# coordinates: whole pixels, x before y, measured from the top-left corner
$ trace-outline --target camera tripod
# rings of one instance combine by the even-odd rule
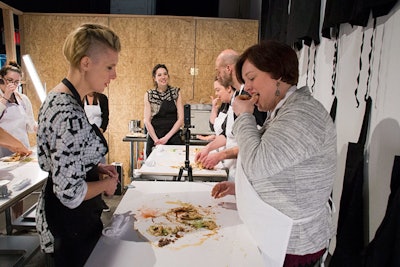
[[[188,179],[191,183],[193,180],[192,167],[190,164],[189,155],[190,145],[190,141],[191,135],[190,128],[193,126],[186,126],[186,124],[183,130],[184,131],[183,135],[185,140],[185,153],[186,151],[185,165],[180,167],[179,174],[177,180],[180,181],[184,170],[186,170],[188,173]]]

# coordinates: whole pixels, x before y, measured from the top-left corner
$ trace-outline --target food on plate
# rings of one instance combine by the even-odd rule
[[[200,162],[196,162],[192,164],[192,168],[201,169],[199,170],[204,169],[204,167],[202,163]]]
[[[163,247],[170,244],[171,242],[172,244],[175,240],[174,239],[166,238],[161,238],[159,241],[158,245],[159,247]]]
[[[187,234],[200,231],[211,231],[216,233],[218,226],[215,220],[215,215],[212,211],[212,207],[195,206],[189,203],[181,202],[175,202],[179,206],[171,208],[164,212],[151,212],[153,216],[143,216],[142,211],[151,209],[141,209],[141,217],[150,222],[145,231],[152,236],[158,238],[156,243],[158,247],[163,247],[173,243]],[[141,231],[145,229],[137,229]]]
[[[147,218],[154,218],[158,216],[159,216],[159,211],[154,209],[140,209],[139,212],[140,210],[140,215],[141,217],[146,219]]]
[[[201,148],[194,148],[194,152],[195,154],[201,151]]]
[[[18,153],[15,153],[9,157],[5,159],[4,158],[4,162],[14,162],[19,161],[22,156]]]
[[[192,167],[192,169],[201,170],[205,169],[201,162],[195,162],[190,164]],[[173,165],[169,167],[176,169],[174,168],[178,169],[182,167],[182,166],[186,166],[183,164],[181,165]]]
[[[187,203],[183,203],[185,204],[181,206],[176,208],[171,209],[165,214],[166,218],[170,221],[176,221],[181,223],[192,227],[196,229],[203,228],[210,230],[214,230],[217,226],[214,220],[207,219],[203,214],[201,214],[199,209],[192,205]]]
[[[184,232],[185,230],[183,227],[179,226],[174,227],[170,227],[160,224],[153,224],[155,225],[151,225],[148,229],[149,233],[155,236],[167,236],[173,234],[175,235],[176,234],[180,232]]]
[[[32,160],[32,158],[30,157],[28,157],[23,154],[17,153],[12,154],[10,157],[5,158],[3,161],[6,162],[17,162],[19,161],[24,162],[28,162]]]

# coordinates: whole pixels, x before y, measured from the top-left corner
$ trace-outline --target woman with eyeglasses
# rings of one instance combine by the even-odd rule
[[[34,118],[33,114],[32,105],[28,97],[18,91],[18,87],[20,86],[23,75],[22,69],[16,61],[10,61],[0,69],[0,126],[23,143],[26,147],[30,148],[28,133],[34,133],[37,129],[37,123]],[[14,152],[6,148],[2,147],[0,149],[0,157],[9,156]]]
[[[37,123],[34,118],[31,102],[27,96],[18,92],[18,87],[20,86],[23,73],[18,63],[14,61],[10,61],[0,69],[0,127],[9,133],[13,137],[21,142],[26,148],[30,148],[28,132],[34,133],[37,129]],[[18,218],[23,213],[23,202],[21,201],[14,205],[12,209],[14,218]],[[3,146],[0,149],[0,158],[11,155],[15,152]]]

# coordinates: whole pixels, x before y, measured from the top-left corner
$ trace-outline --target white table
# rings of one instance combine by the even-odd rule
[[[133,179],[135,166],[137,164],[137,160],[139,156],[139,143],[145,143],[147,140],[146,136],[142,136],[138,135],[137,136],[131,135],[133,136],[126,135],[123,139],[124,142],[130,142],[130,168],[129,173],[131,180]]]
[[[7,234],[11,234],[12,228],[10,208],[18,202],[33,192],[41,188],[45,182],[48,175],[48,173],[41,170],[37,161],[36,153],[31,156],[33,161],[27,162],[22,162],[10,163],[0,162],[0,180],[11,180],[7,185],[8,188],[11,193],[8,197],[4,198],[0,198],[0,212],[5,212],[6,218],[6,224]],[[17,190],[13,187],[18,184],[25,179],[29,179],[29,184],[22,188]]]
[[[102,236],[93,251],[86,264],[87,267],[107,266],[130,267],[138,266],[143,267],[151,266],[164,267],[228,266],[233,267],[251,266],[253,267],[264,266],[262,257],[253,239],[239,217],[235,208],[235,199],[232,195],[219,200],[211,198],[210,191],[215,183],[195,182],[171,182],[149,181],[133,181],[121,201],[114,214],[137,214],[138,210],[146,206],[154,208],[164,200],[167,204],[170,199],[177,199],[181,201],[196,204],[215,206],[219,207],[216,222],[219,226],[217,234],[212,236],[201,239],[197,242],[185,246],[187,240],[196,238],[195,234],[189,235],[182,245],[179,240],[171,246],[159,247],[148,241],[137,239],[130,239],[127,233],[117,237]],[[225,203],[222,207],[220,203]],[[133,229],[133,226],[128,228]]]
[[[158,145],[152,152],[146,160],[142,167],[138,171],[141,175],[148,176],[155,176],[176,177],[179,175],[180,167],[185,167],[186,153],[186,145]],[[207,178],[212,179],[212,181],[227,180],[227,174],[226,170],[222,169],[222,165],[218,164],[214,170],[202,169],[194,167],[192,171],[193,178]],[[204,146],[199,146],[189,145],[189,160],[193,167],[195,152],[199,150]],[[188,174],[186,170],[184,170],[181,178],[187,178]]]
[[[123,142],[130,142],[130,167],[129,174],[132,181],[134,178],[134,170],[136,166],[138,157],[139,157],[139,143],[146,143],[147,139],[147,137],[142,135],[143,134],[139,134],[133,133],[135,134],[128,134],[123,138]],[[208,144],[209,141],[200,140],[196,139],[190,139],[190,145],[204,145]]]
[[[0,182],[7,180],[11,180],[7,185],[9,191],[11,191],[8,197],[0,198],[0,212],[5,212],[7,236],[0,236],[0,266],[24,266],[39,249],[39,240],[38,236],[11,236],[13,228],[11,217],[11,207],[33,192],[41,188],[47,179],[48,173],[41,170],[38,163],[36,154],[31,155],[32,161],[28,162],[10,163],[0,162]],[[26,179],[29,179],[29,183],[24,187],[16,190],[14,186]]]

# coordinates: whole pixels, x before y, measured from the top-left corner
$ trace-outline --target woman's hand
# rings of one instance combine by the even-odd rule
[[[32,153],[32,151],[27,148],[23,145],[21,143],[21,146],[15,147],[10,147],[10,150],[14,152],[19,154],[20,155],[25,157],[31,155]]]
[[[10,100],[10,98],[13,93],[18,87],[19,86],[17,86],[13,83],[8,83],[6,80],[5,82],[4,97],[9,100]]]
[[[202,135],[196,135],[196,138],[200,140],[207,141],[211,141],[215,139],[215,135],[206,135],[208,136]]]
[[[212,105],[212,109],[215,109],[217,112],[218,110],[221,106],[222,103],[220,99],[219,98],[215,98],[212,96],[210,96],[211,101]]]
[[[227,195],[234,195],[235,193],[235,183],[231,181],[224,181],[219,183],[218,183],[213,187],[211,192],[211,196],[217,199],[220,198],[221,198]]]
[[[169,139],[170,138],[168,138],[165,136],[161,138],[154,142],[155,145],[163,145],[167,144],[167,143]]]
[[[114,194],[118,183],[119,183],[118,174],[117,170],[116,170],[115,166],[102,164],[98,164],[98,170],[99,174],[103,174],[104,181],[105,187],[104,191],[105,195],[110,196]]]
[[[219,157],[219,153],[209,153],[201,162],[203,167],[207,169],[214,169],[217,164],[221,161],[221,158]]]
[[[209,153],[209,151],[207,147],[207,146],[204,147],[200,150],[201,151],[195,154],[195,159],[194,157],[195,162],[202,162]]]
[[[114,178],[118,180],[118,173],[115,167],[116,166],[99,163],[98,166],[98,170],[99,174],[103,174],[108,176],[112,178]]]
[[[103,180],[104,184],[105,182],[105,187],[104,194],[107,196],[112,196],[114,194],[117,187],[118,181],[119,183],[118,178],[116,179],[109,177],[108,177]]]
[[[256,94],[252,96],[251,97],[247,95],[240,95],[236,97],[233,103],[232,107],[234,112],[236,116],[238,116],[243,113],[253,113],[255,104],[257,101],[260,95]]]

